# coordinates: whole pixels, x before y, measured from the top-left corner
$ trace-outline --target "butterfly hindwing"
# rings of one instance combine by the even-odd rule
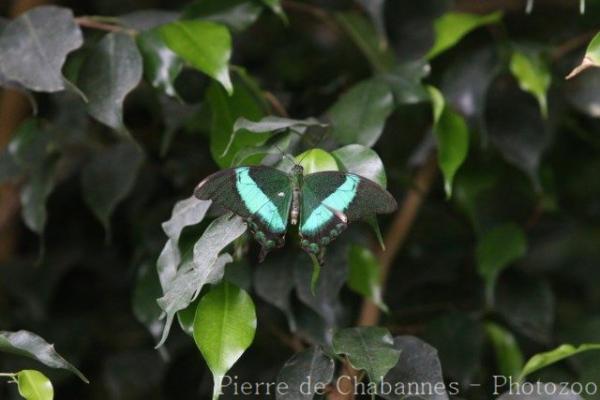
[[[363,177],[353,174],[334,171],[323,171],[305,176],[302,188],[302,202],[300,224],[301,247],[309,253],[318,254],[345,229],[350,222],[362,219],[376,214],[393,212],[398,205],[391,194],[377,184]]]
[[[292,193],[289,176],[283,172],[271,167],[260,166],[232,168],[220,171],[208,177],[199,184],[194,192],[196,197],[200,199],[209,200],[233,212],[246,220],[251,231],[256,239],[262,245],[261,259],[273,248],[283,246],[291,203]]]

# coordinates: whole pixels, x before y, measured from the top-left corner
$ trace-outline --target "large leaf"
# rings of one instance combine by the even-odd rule
[[[326,386],[333,378],[335,367],[335,362],[318,347],[313,347],[296,354],[287,361],[279,373],[277,380],[280,385],[285,384],[286,390],[277,391],[276,396],[276,400],[310,400],[314,398],[315,394],[323,393]]]
[[[22,330],[15,332],[0,331],[0,350],[21,356],[29,357],[38,361],[49,367],[54,368],[66,369],[78,376],[83,381],[87,383],[89,382],[85,376],[81,372],[62,357],[55,351],[54,346],[48,343],[41,337],[33,333]]]
[[[518,81],[521,89],[532,94],[538,101],[542,115],[546,118],[548,113],[547,96],[547,92],[551,83],[551,72],[540,55],[532,52],[518,51],[514,51],[511,57],[510,64],[510,68],[511,72]]]
[[[377,259],[370,250],[360,246],[354,245],[350,247],[349,262],[349,267],[348,286],[357,293],[369,299],[381,309],[387,312],[387,306],[383,303],[380,273],[381,268]]]
[[[395,348],[393,339],[387,329],[380,327],[357,327],[344,329],[335,333],[332,344],[334,350],[337,354],[346,356],[350,363],[355,369],[364,370],[367,374],[372,382],[379,382],[398,362],[400,355],[400,350]]]
[[[564,359],[586,351],[596,350],[600,350],[600,344],[583,344],[576,347],[570,344],[563,344],[552,350],[537,354],[531,357],[525,364],[521,373],[518,378],[519,381],[523,381],[525,377],[538,370],[546,367]]]
[[[74,20],[72,11],[68,9],[54,6],[41,6],[33,9],[23,14],[8,24],[0,37],[0,70],[6,80],[15,82],[35,91],[52,92],[63,90],[66,86],[61,70],[68,54],[83,45],[83,38],[80,30]]]
[[[47,219],[46,202],[48,197],[54,188],[56,183],[56,173],[58,160],[54,159],[49,159],[41,167],[31,172],[29,179],[26,184],[21,188],[20,197],[22,208],[22,214],[23,220],[28,228],[39,235],[43,234]]]
[[[586,69],[593,67],[600,67],[600,31],[594,37],[589,44],[587,48],[583,59],[580,64],[572,70],[566,78],[570,79],[576,76]]]
[[[427,387],[437,388],[444,384],[442,369],[436,349],[417,337],[409,336],[394,337],[394,348],[401,353],[398,363],[385,375],[378,395],[387,400],[397,400],[418,398],[425,400],[447,400],[448,396],[445,390],[441,393],[437,390],[426,390]],[[386,384],[391,385],[392,390],[385,390]]]
[[[485,326],[486,331],[489,338],[492,343],[494,349],[498,370],[503,376],[516,378],[520,374],[524,364],[523,355],[513,334],[503,327],[489,321]]]
[[[195,243],[193,251],[193,260],[180,266],[176,273],[163,288],[164,295],[157,301],[166,314],[166,321],[161,340],[157,345],[159,348],[167,338],[174,318],[177,312],[186,308],[198,295],[205,284],[218,282],[222,279],[224,266],[233,260],[229,254],[219,255],[223,249],[245,232],[247,227],[240,217],[233,217],[228,213],[214,220],[203,233],[199,240]],[[161,278],[165,278],[164,274]]]
[[[123,103],[126,97],[138,84],[142,78],[143,66],[142,58],[133,38],[125,33],[109,33],[94,47],[86,58],[79,74],[79,87],[85,94],[88,100],[88,112],[97,120],[123,134],[127,132],[123,120]]]
[[[224,24],[233,30],[241,31],[252,25],[258,18],[262,12],[263,8],[258,1],[238,0],[197,0],[192,2],[184,8],[183,17],[187,19],[200,19],[212,21]]]
[[[125,199],[132,189],[144,159],[143,155],[139,147],[132,142],[127,140],[102,150],[95,154],[90,162],[86,164],[82,172],[82,185],[84,200],[106,229],[108,235],[110,232],[110,216],[118,204]]]
[[[502,19],[502,12],[496,12],[486,15],[482,15],[453,12],[449,12],[440,17],[435,21],[434,25],[436,37],[433,47],[429,51],[427,55],[427,59],[432,59],[456,44],[466,35],[473,30],[484,25],[496,23]]]
[[[231,55],[231,36],[227,28],[222,25],[210,21],[192,20],[176,21],[161,27],[160,31],[163,39],[169,48],[182,58],[198,69],[221,83],[230,95],[233,91],[233,86],[230,79],[228,65]]]
[[[147,81],[154,87],[162,91],[169,96],[178,96],[173,83],[183,68],[183,60],[167,47],[162,38],[158,29],[153,29],[148,31],[140,33],[136,39],[141,54],[143,58],[144,70],[144,75]]]
[[[469,146],[469,135],[468,128],[462,116],[453,111],[445,105],[445,101],[441,93],[433,87],[429,87],[431,95],[434,115],[434,125],[433,129],[437,142],[437,154],[439,166],[444,176],[445,184],[445,191],[448,198],[452,196],[452,188],[454,177],[460,167],[466,159]]]
[[[235,121],[234,128],[234,132],[241,130],[245,130],[256,133],[271,132],[278,132],[288,130],[288,129],[299,134],[304,134],[308,128],[315,126],[324,127],[328,126],[314,118],[309,118],[301,120],[272,116],[267,116],[258,121],[254,122],[242,117]]]
[[[211,152],[214,160],[221,167],[230,167],[237,153],[247,148],[263,144],[271,136],[267,133],[256,133],[243,130],[234,131],[234,127],[237,120],[242,117],[252,121],[260,120],[265,114],[266,107],[262,100],[259,90],[253,80],[249,78],[243,72],[234,76],[234,94],[229,97],[223,88],[216,84],[211,85],[206,92],[206,97],[211,110]],[[262,158],[250,160],[257,163]]]
[[[387,186],[387,179],[383,163],[376,152],[368,147],[357,144],[352,144],[334,150],[331,154],[338,162],[344,171],[351,172],[371,180],[377,183],[384,188]]]
[[[328,171],[338,171],[338,165],[334,157],[327,151],[317,148],[306,151],[296,156],[296,162],[303,167],[305,176],[317,172]]]
[[[387,72],[377,76],[387,84],[393,93],[394,99],[396,105],[413,104],[429,100],[429,94],[421,82],[423,78],[427,76],[430,72],[430,66],[424,59],[412,62],[406,63],[395,66]]]
[[[54,397],[54,390],[51,382],[45,375],[38,371],[34,370],[22,370],[17,373],[16,377],[19,393],[25,400],[52,400]]]
[[[336,19],[369,61],[372,67],[375,71],[382,72],[389,70],[395,63],[394,55],[388,47],[386,42],[383,38],[367,18],[355,12],[336,13]]]
[[[332,136],[342,144],[352,144],[357,143],[371,148],[381,136],[387,118],[394,109],[394,100],[390,87],[380,80],[370,79],[359,83],[343,94],[329,110],[333,128]]]
[[[214,382],[213,395],[213,400],[217,399],[221,391],[223,377],[237,361],[251,344],[254,338],[257,322],[254,304],[247,293],[233,285],[225,282],[211,289],[201,300],[198,306],[194,323],[194,339],[213,375]]]
[[[527,246],[525,234],[519,226],[513,223],[509,223],[497,227],[485,233],[478,243],[476,253],[478,271],[485,281],[488,305],[493,304],[493,298],[496,279],[500,272],[512,263],[525,255]]]

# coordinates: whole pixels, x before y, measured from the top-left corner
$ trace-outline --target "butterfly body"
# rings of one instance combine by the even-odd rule
[[[284,245],[288,224],[298,227],[301,248],[308,253],[318,256],[322,263],[325,248],[342,233],[350,222],[379,214],[392,212],[396,207],[396,203],[391,194],[372,181],[358,175],[334,171],[327,171],[306,175],[301,165],[295,165],[289,174],[274,168],[263,166],[237,167],[220,171],[204,179],[194,191],[196,198],[212,201],[245,219],[252,234],[261,246],[260,260],[262,261],[268,252]]]

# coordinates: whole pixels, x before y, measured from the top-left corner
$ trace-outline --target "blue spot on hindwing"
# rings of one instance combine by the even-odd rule
[[[236,176],[236,188],[244,204],[251,214],[255,214],[259,216],[264,223],[273,231],[278,233],[285,231],[286,225],[281,216],[277,207],[265,194],[250,175],[248,167],[242,167],[235,170]]]
[[[321,205],[314,209],[305,221],[301,228],[303,232],[313,233],[317,231],[330,220],[334,217],[334,213],[329,209],[337,210],[341,212],[345,212],[353,200],[356,195],[358,185],[360,180],[357,176],[347,175],[343,184],[321,202]]]

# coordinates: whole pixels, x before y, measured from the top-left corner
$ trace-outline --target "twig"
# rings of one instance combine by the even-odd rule
[[[401,249],[411,229],[426,196],[430,190],[438,172],[435,154],[433,152],[415,175],[414,182],[408,191],[400,208],[394,218],[392,225],[385,238],[386,252],[380,251],[377,256],[381,265],[381,273],[382,291],[385,286],[393,260]],[[328,395],[329,400],[354,400],[354,381],[360,381],[361,373],[345,361],[342,366],[341,374],[345,379],[341,380]],[[368,299],[364,298],[357,326],[375,326],[379,321],[381,314],[380,309]]]
[[[287,118],[289,116],[285,108],[278,98],[272,93],[268,91],[264,91],[263,94],[266,100],[269,102],[273,109],[279,116]]]
[[[112,32],[121,32],[133,35],[137,33],[135,30],[123,27],[118,25],[110,24],[100,21],[94,17],[86,16],[81,16],[74,19],[79,26],[94,29],[102,30]]]

